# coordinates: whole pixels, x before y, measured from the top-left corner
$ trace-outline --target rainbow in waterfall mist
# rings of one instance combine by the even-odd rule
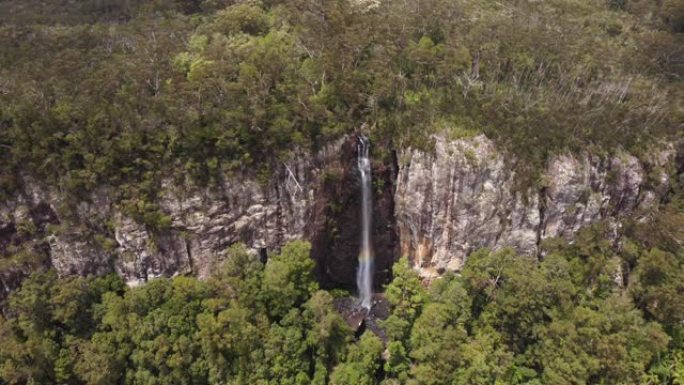
[[[362,200],[361,225],[361,247],[359,257],[359,267],[357,273],[357,286],[362,308],[370,309],[372,305],[374,261],[370,236],[371,227],[372,205],[372,188],[371,165],[369,155],[370,141],[364,136],[359,136],[358,141],[358,167],[361,177],[362,187],[361,196]]]

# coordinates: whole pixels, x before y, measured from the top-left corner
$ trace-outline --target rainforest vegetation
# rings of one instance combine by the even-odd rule
[[[308,243],[296,240],[264,264],[238,244],[230,249],[225,261],[208,281],[185,277],[155,279],[140,287],[126,288],[119,276],[57,278],[53,271],[33,274],[9,299],[0,327],[0,384],[324,384],[346,385],[397,384],[555,384],[684,384],[684,248],[680,245],[684,232],[684,200],[680,194],[651,224],[629,223],[616,244],[606,240],[611,229],[600,224],[582,230],[572,245],[559,239],[547,239],[543,261],[504,250],[493,252],[483,249],[471,255],[459,275],[449,273],[425,286],[404,257],[394,265],[394,278],[384,292],[391,305],[391,315],[380,324],[386,332],[385,341],[369,331],[357,337],[333,307],[334,298],[345,293],[318,290]]]
[[[430,148],[433,133],[456,138],[484,133],[508,154],[523,185],[541,183],[538,172],[553,153],[588,150],[603,154],[620,149],[645,156],[658,142],[682,138],[684,113],[684,4],[681,0],[262,0],[92,0],[74,1],[0,0],[0,200],[13,196],[26,178],[36,178],[77,199],[103,184],[114,188],[116,201],[130,216],[152,228],[164,228],[167,220],[154,204],[160,183],[169,174],[209,186],[223,175],[249,170],[265,181],[274,167],[300,150],[315,150],[329,141],[365,128],[372,139],[397,148]],[[684,384],[684,180],[674,182],[660,209],[643,220],[628,220],[618,230],[604,222],[581,230],[574,241],[546,239],[539,260],[507,250],[479,250],[469,257],[461,271],[423,283],[404,257],[394,265],[392,282],[383,288],[392,312],[382,323],[383,339],[369,331],[358,336],[334,308],[335,299],[351,293],[321,290],[315,281],[309,243],[294,240],[264,264],[243,246],[235,245],[206,281],[184,276],[156,279],[138,287],[127,287],[118,276],[58,277],[55,271],[36,271],[0,305],[0,384],[194,384],[475,385]]]
[[[0,6],[0,196],[11,194],[27,173],[76,194],[103,184],[119,186],[120,199],[144,203],[130,205],[132,211],[152,204],[161,176],[173,170],[206,183],[223,173],[248,168],[267,179],[269,168],[298,148],[313,149],[329,140],[368,126],[373,137],[391,141],[393,147],[429,146],[432,132],[456,136],[484,133],[516,157],[521,179],[534,183],[538,168],[553,152],[591,148],[606,152],[622,146],[634,153],[647,152],[653,142],[681,131],[684,64],[684,6],[680,0],[554,0],[550,1],[398,0],[251,1],[219,0],[132,1],[122,0],[51,1],[3,0]]]

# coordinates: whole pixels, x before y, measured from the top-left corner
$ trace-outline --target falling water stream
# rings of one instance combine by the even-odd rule
[[[361,248],[359,256],[359,267],[357,273],[357,285],[362,307],[370,309],[372,305],[373,283],[372,284],[373,272],[373,257],[370,237],[370,233],[372,209],[372,190],[371,167],[369,155],[370,141],[364,136],[359,136],[358,141],[358,168],[361,175],[362,189],[361,236]]]

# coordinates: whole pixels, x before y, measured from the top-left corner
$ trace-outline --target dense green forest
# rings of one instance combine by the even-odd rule
[[[504,249],[495,253],[483,249],[470,256],[460,274],[449,273],[426,286],[403,258],[393,266],[394,278],[384,292],[391,305],[391,315],[380,324],[386,332],[385,341],[369,331],[357,337],[333,307],[334,298],[346,293],[318,290],[308,243],[298,241],[291,243],[265,264],[243,247],[233,245],[225,261],[212,278],[203,281],[188,277],[157,279],[137,288],[127,288],[118,276],[57,278],[54,272],[33,274],[10,298],[0,325],[0,383],[17,384],[329,384],[341,385],[402,384],[502,385],[507,384],[614,384],[684,384],[684,197],[680,192],[652,223],[629,223],[615,245],[607,239],[608,227],[599,224],[582,230],[572,244],[558,239],[547,240],[542,262]]]
[[[620,148],[644,156],[660,141],[682,137],[684,117],[684,3],[680,0],[260,0],[90,0],[76,1],[0,0],[0,200],[15,196],[25,177],[38,178],[77,200],[100,185],[114,186],[117,201],[133,218],[155,228],[165,221],[154,204],[161,179],[170,174],[208,185],[227,174],[248,169],[263,180],[297,149],[314,150],[327,142],[365,127],[373,139],[399,149],[409,146],[429,149],[435,132],[453,138],[485,133],[514,160],[521,183],[534,184],[549,155],[564,151],[610,152]],[[190,277],[160,278],[131,289],[117,276],[58,278],[54,271],[33,273],[0,307],[0,384],[169,384],[500,385],[661,384],[684,385],[684,181],[679,180],[668,193],[660,210],[641,221],[626,221],[615,241],[605,223],[583,229],[574,241],[546,239],[540,260],[505,250],[480,250],[471,255],[460,272],[423,283],[404,257],[394,265],[392,282],[383,289],[392,313],[380,324],[387,335],[355,334],[332,304],[350,292],[319,290],[308,243],[293,241],[265,263],[241,246],[232,246],[224,262],[207,281]]]
[[[312,0],[279,1],[195,0],[156,1],[98,0],[49,2],[0,0],[0,177],[0,195],[8,196],[21,185],[21,176],[29,173],[75,194],[105,183],[120,187],[121,198],[151,203],[160,176],[174,169],[203,183],[232,170],[251,169],[266,179],[270,168],[296,148],[314,149],[322,143],[366,125],[374,137],[392,141],[393,146],[429,146],[432,132],[458,136],[483,132],[516,157],[521,178],[533,182],[536,172],[552,152],[583,149],[610,151],[621,146],[639,155],[660,138],[676,135],[683,121],[684,31],[684,6],[680,0],[553,0],[549,1],[401,0],[392,1]]]

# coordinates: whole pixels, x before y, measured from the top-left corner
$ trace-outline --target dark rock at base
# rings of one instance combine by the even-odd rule
[[[390,314],[390,305],[383,293],[376,293],[373,297],[371,310],[361,307],[359,299],[354,297],[335,298],[334,303],[335,308],[340,314],[354,332],[358,339],[367,329],[375,334],[386,344],[387,338],[384,329],[380,326],[378,321],[385,320]]]

